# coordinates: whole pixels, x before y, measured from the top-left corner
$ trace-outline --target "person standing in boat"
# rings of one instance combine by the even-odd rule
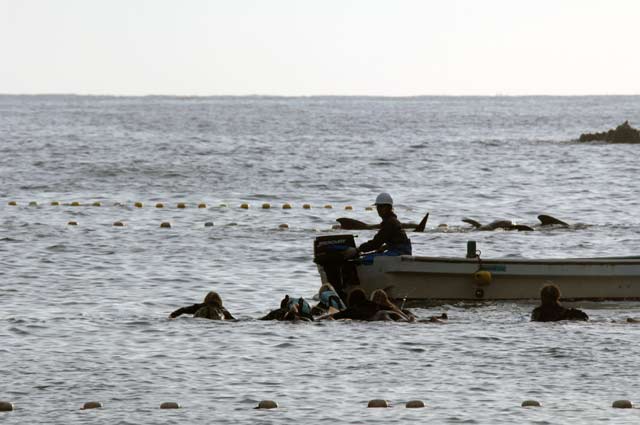
[[[382,219],[380,229],[373,239],[362,244],[357,249],[357,253],[368,253],[374,251],[378,253],[384,253],[384,255],[412,255],[412,249],[411,242],[402,228],[401,224],[393,210],[393,200],[389,193],[382,192],[377,197],[375,203],[378,214]]]
[[[558,287],[552,283],[543,287],[540,292],[541,300],[541,305],[533,310],[531,318],[532,321],[547,322],[565,320],[575,320],[588,321],[588,315],[581,310],[573,308],[569,309],[562,306],[559,301],[561,293]]]

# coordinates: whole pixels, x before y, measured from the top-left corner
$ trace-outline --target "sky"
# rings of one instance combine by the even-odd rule
[[[0,94],[68,93],[105,95],[360,95],[383,96],[448,95],[551,95],[640,94],[640,0],[627,0],[225,0],[0,0]]]

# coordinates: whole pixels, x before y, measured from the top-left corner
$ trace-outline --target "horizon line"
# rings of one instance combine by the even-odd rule
[[[355,94],[319,94],[297,95],[267,94],[209,94],[205,95],[197,94],[123,94],[65,93],[54,92],[50,93],[0,93],[0,96],[7,97],[81,97],[101,97],[124,98],[143,98],[147,97],[162,98],[377,98],[400,99],[431,98],[441,97],[462,98],[529,97],[635,97],[640,96],[640,93],[632,94],[622,94],[618,93],[610,94],[507,94],[500,93],[494,94],[428,94],[406,95],[383,95],[373,94],[369,95]]]

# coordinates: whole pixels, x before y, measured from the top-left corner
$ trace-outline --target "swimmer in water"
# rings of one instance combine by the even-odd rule
[[[380,309],[373,317],[372,320],[387,320],[411,322],[415,321],[415,317],[411,312],[402,310],[391,301],[385,291],[381,289],[376,289],[371,295],[371,301],[378,305]]]
[[[311,308],[308,302],[303,298],[291,298],[287,294],[280,304],[280,308],[277,309],[270,312],[259,320],[296,321],[314,321],[313,317],[311,313]]]
[[[236,320],[226,309],[223,305],[220,295],[214,291],[210,291],[205,297],[203,303],[194,304],[190,306],[183,307],[171,313],[169,317],[171,319],[176,318],[183,314],[191,314],[195,317],[213,320]]]
[[[552,283],[543,287],[540,292],[541,300],[541,305],[533,310],[531,317],[532,322],[533,321],[545,322],[567,320],[573,320],[588,321],[588,315],[582,311],[574,308],[569,309],[562,306],[559,301],[561,293],[558,287]]]
[[[365,292],[359,288],[351,290],[347,299],[347,308],[344,310],[326,317],[332,319],[347,319],[368,321],[373,320],[375,315],[380,311],[380,307],[375,303],[367,299]]]
[[[322,315],[328,313],[334,313],[346,309],[345,305],[340,297],[337,293],[332,285],[327,283],[322,285],[319,290],[319,303],[311,309],[311,313],[315,316]]]

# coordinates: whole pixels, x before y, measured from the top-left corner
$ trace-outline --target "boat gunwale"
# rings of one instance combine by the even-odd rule
[[[399,257],[402,262],[428,262],[432,263],[436,262],[447,263],[476,264],[514,264],[537,265],[543,265],[547,264],[554,265],[635,265],[640,265],[640,256],[618,257],[569,258],[561,258],[555,259],[551,258],[545,259],[513,258],[485,258],[445,257],[411,256],[404,255]]]

